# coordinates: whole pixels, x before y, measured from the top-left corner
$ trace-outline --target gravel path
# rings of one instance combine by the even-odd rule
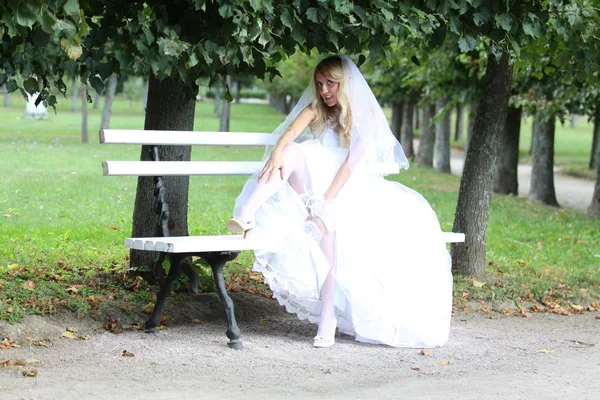
[[[20,349],[0,350],[0,360],[28,359],[28,365],[0,367],[0,398],[4,400],[21,399],[196,399],[368,399],[579,399],[600,399],[600,325],[599,312],[567,317],[537,314],[530,318],[497,316],[490,318],[479,313],[458,314],[453,317],[450,340],[444,347],[435,349],[427,357],[419,350],[360,344],[347,336],[339,337],[335,346],[328,349],[314,349],[310,346],[315,327],[288,314],[273,300],[245,294],[234,294],[245,348],[241,351],[229,350],[226,345],[224,320],[214,295],[196,296],[179,308],[168,302],[169,328],[156,335],[131,330],[117,335],[104,330],[101,322],[64,315],[43,318],[32,316],[18,326],[0,322],[0,334],[14,339],[49,338],[51,346],[41,347],[25,344]],[[59,337],[68,326],[76,327],[79,335],[91,335],[89,340],[72,340]],[[37,377],[24,377],[22,371],[33,368],[37,370]],[[124,349],[134,357],[122,356]],[[133,317],[143,319],[141,312]]]

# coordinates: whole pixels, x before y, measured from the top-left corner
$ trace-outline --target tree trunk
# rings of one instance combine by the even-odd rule
[[[461,140],[463,136],[464,132],[464,108],[462,104],[458,104],[456,107],[456,112],[455,131],[454,140],[457,141]]]
[[[9,108],[11,107],[11,99],[12,93],[7,93],[5,94],[4,103],[4,107]]]
[[[195,93],[191,94],[185,84],[172,78],[167,78],[160,80],[151,75],[149,82],[148,102],[145,117],[144,130],[167,130],[192,131],[194,123],[195,103]],[[132,237],[150,237],[157,235],[157,216],[154,211],[154,184],[153,177],[139,177],[136,194],[133,216]],[[168,205],[170,210],[169,227],[172,236],[188,236],[187,216],[189,177],[185,176],[166,176],[165,181]],[[191,154],[191,146],[160,146],[160,159],[167,161],[189,161]],[[150,252],[130,250],[130,263],[131,267],[151,266],[156,255]],[[153,160],[152,146],[142,146],[140,159],[144,161]]]
[[[88,143],[88,114],[87,91],[87,87],[84,83],[81,86],[81,93],[82,107],[81,111],[82,119],[82,126],[81,141],[84,143]]]
[[[76,87],[76,79],[74,76],[71,81],[71,97],[72,111],[77,113],[78,109],[78,100],[79,102],[78,95],[78,91]]]
[[[503,136],[496,165],[494,176],[493,192],[506,195],[511,194],[518,197],[518,171],[519,151],[520,129],[522,112],[522,108],[509,107],[507,117],[505,133]]]
[[[489,56],[482,88],[479,105],[472,136],[467,152],[460,187],[453,231],[465,233],[466,239],[464,243],[451,244],[451,248],[453,268],[463,275],[483,276],[485,272],[486,250],[486,234],[491,200],[494,169],[502,135],[505,129],[511,84],[512,68],[509,63],[508,53],[504,53],[498,62],[493,55]]]
[[[414,103],[413,101],[407,101],[404,105],[402,121],[401,128],[401,139],[400,141],[405,153],[407,158],[413,158],[415,154],[414,155],[413,138],[414,134],[413,129]]]
[[[239,104],[241,101],[241,88],[242,86],[239,80],[235,80],[234,83],[234,90],[236,94],[235,99],[236,104]]]
[[[446,112],[442,118],[436,123],[435,134],[434,156],[434,160],[433,164],[435,169],[441,172],[447,173],[451,173],[450,164],[450,135],[451,137],[450,129],[450,113]],[[445,97],[437,101],[437,108],[438,112],[446,107],[449,100]]]
[[[599,96],[596,103],[596,107],[594,120],[593,137],[589,168],[591,169],[595,169],[600,160],[600,96]]]
[[[415,105],[414,110],[413,123],[414,121],[414,130],[418,130],[420,129],[420,125],[421,113],[420,109]]]
[[[420,124],[421,128],[421,132],[419,142],[418,153],[416,159],[417,165],[428,167],[433,167],[433,161],[435,137],[435,127],[432,121],[432,119],[435,113],[435,105],[425,105],[421,112],[421,120]]]
[[[148,89],[149,83],[147,78],[144,78],[143,80],[142,91],[142,99],[144,111],[146,110],[148,95]]]
[[[392,108],[391,125],[390,127],[393,134],[399,142],[401,139],[401,132],[403,120],[403,106],[404,102],[400,101],[401,102],[392,102]]]
[[[529,155],[531,156],[533,151],[534,146],[535,134],[536,127],[536,123],[535,116],[532,120],[531,131],[531,135],[529,151]]]
[[[478,113],[478,107],[477,103],[472,103],[469,108],[468,119],[467,130],[467,134],[465,144],[465,148],[468,149],[470,142],[471,139],[474,132],[474,127],[476,119],[476,117]]]
[[[596,180],[594,192],[591,203],[588,209],[588,215],[595,217],[600,219],[600,162],[597,162],[596,167]],[[600,154],[597,155],[600,157]]]
[[[214,107],[214,111],[216,116],[220,117],[222,112],[222,106],[223,100],[221,91],[219,87],[215,86]]]
[[[117,86],[117,74],[113,73],[108,79],[108,84],[106,90],[105,101],[101,119],[101,129],[108,129],[110,125],[110,119]]]
[[[553,206],[559,206],[556,199],[554,181],[554,148],[555,126],[555,115],[552,116],[545,122],[539,114],[536,118],[534,137],[535,136],[532,153],[532,170],[530,190],[528,196],[529,200],[539,202]]]
[[[220,124],[219,131],[222,132],[228,132],[229,130],[230,114],[230,102],[225,99],[223,99],[222,105],[222,109],[220,117]],[[231,80],[229,76],[228,77],[227,75],[226,80],[227,85],[231,86]]]

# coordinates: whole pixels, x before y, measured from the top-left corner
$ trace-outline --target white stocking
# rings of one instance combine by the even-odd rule
[[[270,182],[265,182],[257,183],[255,189],[241,208],[239,215],[235,216],[246,222],[253,221],[255,217],[256,212],[260,206],[280,189],[287,180],[292,188],[300,195],[304,194],[307,181],[307,175],[304,157],[297,144],[293,143],[289,143],[283,150],[283,161],[285,168],[285,177],[281,179],[280,171],[276,171],[271,178]]]
[[[321,313],[319,321],[317,335],[328,339],[334,337],[337,323],[334,310],[334,292],[335,280],[334,276],[335,264],[335,240],[334,233],[327,231],[324,224],[319,218],[315,218],[314,220],[322,231],[323,235],[320,243],[320,247],[330,265],[330,269],[326,279],[321,288]]]

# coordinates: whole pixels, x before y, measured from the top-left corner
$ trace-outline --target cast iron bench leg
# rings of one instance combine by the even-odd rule
[[[231,340],[228,343],[228,347],[238,350],[243,349],[243,345],[240,339],[240,331],[237,325],[234,312],[234,304],[230,297],[228,296],[224,281],[223,270],[225,263],[236,258],[238,253],[236,252],[217,252],[215,253],[205,253],[201,256],[208,262],[211,267],[215,281],[218,295],[221,302],[225,309],[228,326],[226,333],[227,337]]]
[[[162,312],[166,298],[170,293],[173,281],[180,275],[182,268],[181,263],[188,255],[169,254],[170,267],[168,275],[160,284],[160,288],[157,294],[157,299],[152,312],[149,318],[145,323],[145,330],[155,332],[157,327],[160,323]]]

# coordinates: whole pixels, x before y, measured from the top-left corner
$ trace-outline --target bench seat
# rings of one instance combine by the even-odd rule
[[[183,253],[204,252],[227,251],[237,251],[252,250],[261,247],[259,243],[249,238],[245,239],[240,235],[219,235],[217,236],[197,236],[175,237],[158,237],[136,238],[129,238],[125,239],[125,247],[137,250],[156,251],[170,253]],[[461,233],[445,232],[440,232],[445,243],[460,243],[465,241],[465,235]]]

